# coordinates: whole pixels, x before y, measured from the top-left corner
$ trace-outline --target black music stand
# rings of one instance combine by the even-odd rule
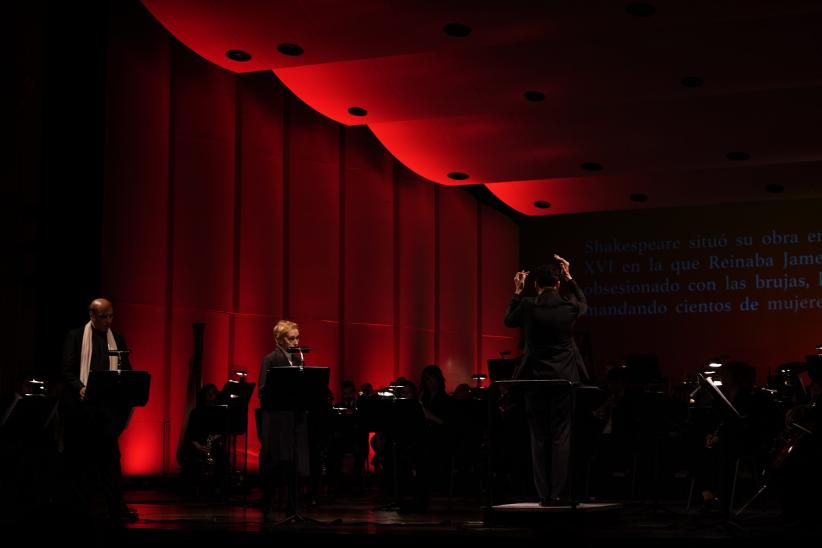
[[[216,405],[202,406],[197,408],[200,415],[199,419],[203,426],[203,430],[211,434],[229,435],[230,429],[230,419],[229,406],[225,404],[214,404]]]
[[[224,385],[217,398],[217,404],[226,405],[228,409],[228,434],[237,435],[246,434],[248,426],[247,421],[248,408],[256,383],[238,382],[229,380]]]
[[[358,398],[357,407],[361,424],[365,431],[377,433],[387,433],[391,426],[391,416],[393,412],[395,397],[391,396],[380,396],[376,394],[370,396]],[[390,503],[378,507],[374,510],[383,510],[394,509],[398,506],[397,502],[398,480],[396,472],[396,452],[395,445],[392,441],[391,447],[393,463],[392,482],[392,492],[394,499]],[[385,461],[383,455],[382,467],[385,472]]]
[[[645,385],[659,382],[661,378],[658,356],[655,354],[634,354],[625,356],[624,362],[627,368],[628,382],[635,385]]]
[[[517,357],[508,359],[504,358],[487,360],[489,376],[491,382],[509,380],[513,379],[513,375],[521,358]]]
[[[142,407],[147,404],[150,390],[150,375],[147,371],[124,370],[96,370],[90,371],[86,387],[85,400],[94,403],[102,402],[115,403],[123,407]]]
[[[376,510],[395,510],[400,509],[399,463],[398,443],[419,438],[422,428],[425,424],[425,420],[421,403],[417,399],[399,398],[395,396],[379,397],[361,398],[358,402],[358,409],[362,423],[368,432],[381,432],[385,433],[390,446],[392,471],[391,475],[393,500],[374,509]]]
[[[0,428],[4,437],[17,439],[32,436],[42,432],[46,429],[54,418],[56,413],[58,400],[54,397],[37,394],[23,395],[13,400],[6,409],[0,409]]]
[[[218,395],[217,403],[227,406],[225,451],[227,458],[226,463],[231,466],[233,474],[237,467],[237,457],[236,446],[237,436],[244,435],[244,455],[247,455],[248,447],[248,406],[257,383],[240,382],[228,379]],[[247,456],[245,456],[243,465],[242,478],[244,483],[247,477]]]
[[[822,373],[822,354],[817,355],[809,355],[805,357],[806,368],[808,375],[812,381],[817,381]]]
[[[298,494],[299,476],[297,461],[297,418],[300,413],[318,411],[328,405],[328,384],[331,370],[327,367],[272,367],[267,370],[263,401],[265,402],[267,410],[278,411],[288,411],[294,413],[292,440],[293,473],[288,491],[289,502],[293,513],[275,525],[282,525],[310,521],[316,521],[301,515],[298,508],[299,500]]]

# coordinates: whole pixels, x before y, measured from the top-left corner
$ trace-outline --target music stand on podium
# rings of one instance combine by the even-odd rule
[[[393,500],[374,509],[377,510],[395,510],[401,507],[401,498],[399,477],[400,459],[398,445],[412,443],[420,437],[425,424],[425,419],[422,406],[418,400],[401,397],[397,397],[397,391],[403,387],[394,387],[393,395],[362,398],[358,401],[358,410],[365,429],[369,432],[381,432],[385,434],[389,447],[391,467],[391,475]],[[408,458],[409,454],[402,454],[403,458]],[[382,464],[388,463],[386,458]]]
[[[493,435],[489,435],[488,462],[488,480],[487,505],[485,515],[485,524],[517,523],[516,513],[524,511],[524,522],[528,522],[529,516],[539,516],[541,513],[533,513],[529,507],[541,508],[539,512],[549,511],[561,516],[566,513],[585,512],[608,512],[619,509],[620,505],[615,503],[580,503],[576,493],[574,462],[578,446],[575,429],[576,425],[577,404],[579,399],[579,392],[602,391],[597,387],[561,379],[531,379],[527,380],[499,380],[491,385],[506,385],[510,391],[518,390],[531,391],[543,394],[555,393],[560,394],[564,393],[569,395],[568,413],[570,424],[567,482],[568,500],[565,504],[544,507],[540,504],[532,503],[497,504],[497,494],[494,489],[495,481],[494,447],[492,445]],[[497,403],[494,397],[496,391],[492,391],[488,401],[489,432],[493,433],[496,427],[494,407]],[[559,520],[557,524],[567,523],[567,516]],[[509,517],[514,521],[506,521]]]
[[[314,521],[301,515],[298,508],[299,500],[298,494],[299,476],[297,462],[298,449],[297,426],[298,415],[304,412],[318,411],[328,404],[328,384],[331,370],[327,367],[272,367],[267,370],[264,391],[264,400],[267,411],[288,411],[294,413],[292,436],[292,450],[293,472],[288,491],[289,505],[293,513],[275,525],[282,525],[299,522]]]
[[[96,370],[90,371],[86,388],[85,400],[94,403],[100,402],[115,403],[123,407],[142,407],[147,404],[150,390],[150,375],[147,371],[124,370]]]
[[[487,365],[489,374],[489,378],[491,382],[511,380],[518,364],[520,363],[520,357],[515,358],[487,359]]]
[[[248,427],[248,406],[256,384],[240,381],[229,380],[224,385],[217,398],[217,403],[225,405],[227,409],[225,449],[227,455],[226,464],[231,467],[232,474],[237,470],[237,455],[236,446],[237,436],[244,435],[244,460],[242,474],[242,479],[244,483],[247,477]],[[245,501],[245,489],[243,498]],[[228,479],[228,473],[225,478]]]
[[[11,439],[26,438],[38,435],[46,430],[57,413],[57,399],[51,396],[36,394],[25,394],[13,400],[6,409],[0,409],[0,430],[5,439]]]

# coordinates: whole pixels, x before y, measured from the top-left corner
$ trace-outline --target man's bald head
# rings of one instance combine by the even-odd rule
[[[111,302],[104,298],[96,298],[89,305],[89,315],[93,328],[102,331],[106,331],[110,328],[113,318],[113,306]]]

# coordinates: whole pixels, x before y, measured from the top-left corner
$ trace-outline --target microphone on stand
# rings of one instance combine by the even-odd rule
[[[109,357],[116,356],[117,358],[117,370],[120,370],[124,357],[130,354],[130,350],[126,350],[108,349],[107,353]]]
[[[308,353],[311,351],[310,347],[288,347],[287,350],[288,353]]]
[[[304,353],[308,353],[311,351],[310,347],[288,347],[287,352],[292,354],[297,353],[300,355],[300,361],[299,368],[302,372],[304,365]]]

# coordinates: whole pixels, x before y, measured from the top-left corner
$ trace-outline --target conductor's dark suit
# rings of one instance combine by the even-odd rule
[[[574,280],[563,281],[561,292],[547,287],[538,297],[524,297],[514,294],[507,308],[505,319],[506,327],[524,327],[525,345],[521,362],[514,375],[515,379],[560,379],[576,382],[589,378],[582,359],[572,335],[572,328],[578,317],[584,313],[587,307],[585,296]],[[526,392],[526,412],[528,416],[531,439],[535,486],[542,501],[564,497],[567,483],[570,451],[571,408],[570,394],[560,390],[549,391],[530,387]],[[547,444],[551,442],[551,461],[547,460]],[[551,471],[549,484],[547,470],[550,465]]]

